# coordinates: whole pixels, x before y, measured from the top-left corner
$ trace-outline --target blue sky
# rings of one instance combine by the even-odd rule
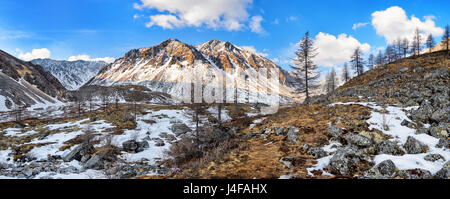
[[[339,66],[348,59],[348,53],[357,46],[362,46],[366,53],[376,52],[394,37],[409,37],[409,30],[418,26],[423,34],[433,34],[437,42],[441,40],[441,30],[450,20],[450,0],[382,0],[347,0],[337,1],[333,0],[311,1],[285,0],[281,1],[259,0],[104,0],[1,0],[0,5],[0,48],[16,56],[26,59],[41,57],[63,60],[74,59],[90,59],[110,57],[119,58],[131,49],[156,45],[168,38],[176,38],[188,44],[200,44],[212,39],[228,41],[239,46],[247,46],[266,56],[287,69],[296,44],[308,29],[320,45],[318,62],[322,70],[326,70],[331,66]],[[196,5],[200,12],[193,11]],[[399,30],[393,32],[392,27]],[[404,14],[406,19],[401,20]],[[379,11],[377,15],[372,14]]]

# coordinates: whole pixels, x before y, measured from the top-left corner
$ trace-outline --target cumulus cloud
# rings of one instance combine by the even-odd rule
[[[90,56],[88,55],[76,55],[78,56],[73,56],[69,57],[68,61],[76,61],[80,60],[87,61],[103,61],[107,63],[111,63],[115,61],[115,58],[110,57],[98,58],[90,58]]]
[[[263,22],[263,17],[261,16],[253,16],[251,19],[250,23],[249,24],[250,27],[252,32],[258,33],[261,34],[265,32],[265,31],[261,25],[262,20]]]
[[[242,49],[248,51],[255,54],[258,54],[265,57],[269,56],[269,54],[265,53],[258,52],[254,46],[238,46]]]
[[[239,30],[246,25],[243,24],[249,20],[249,15],[247,11],[248,6],[253,3],[253,0],[169,0],[171,1],[163,0],[141,0],[141,4],[134,4],[134,8],[139,10],[148,9],[155,9],[163,14],[154,15],[150,17],[150,22],[146,24],[147,27],[158,26],[169,29],[186,26],[191,27],[198,27],[204,25],[210,28],[223,28],[230,31]]]
[[[355,30],[362,27],[366,26],[370,23],[356,23],[358,24],[353,24],[353,25],[352,29]]]
[[[361,44],[358,40],[353,37],[346,34],[341,34],[336,37],[336,36],[326,33],[320,32],[315,38],[315,45],[317,49],[318,54],[315,58],[315,62],[320,66],[324,66],[331,67],[335,65],[341,64],[350,60],[353,53],[356,48],[360,47],[363,53],[366,53],[370,51],[371,46],[367,43]]]
[[[51,54],[51,52],[46,48],[42,48],[40,49],[33,49],[32,52],[24,53],[22,52],[18,49],[15,50],[19,52],[19,53],[18,57],[23,60],[26,61],[30,61],[34,59],[42,59],[49,58]]]
[[[440,27],[436,27],[433,16],[426,16],[423,21],[413,15],[409,19],[406,14],[405,10],[398,6],[394,6],[385,10],[372,13],[372,24],[376,30],[377,34],[385,37],[386,41],[390,43],[399,38],[405,38],[412,39],[416,28],[420,30],[424,37],[429,34],[436,36],[442,35],[444,30]]]

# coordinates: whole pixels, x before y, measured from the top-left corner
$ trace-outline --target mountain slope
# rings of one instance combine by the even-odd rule
[[[62,99],[63,96],[66,90],[62,84],[51,74],[45,71],[41,66],[33,64],[29,62],[25,62],[12,56],[5,52],[0,50],[0,70],[6,75],[17,81],[20,81],[20,79],[23,79],[35,86],[40,90],[50,96],[55,97]]]
[[[45,70],[49,72],[57,78],[67,90],[76,90],[87,82],[99,72],[101,68],[108,64],[102,61],[81,61],[83,60],[76,61],[60,61],[48,59],[38,59],[30,61],[34,64],[42,66]]]
[[[201,83],[207,87],[218,87],[217,83],[223,76],[223,82],[231,82],[226,85],[226,96],[232,93],[233,85],[237,84],[239,99],[245,99],[248,94],[247,89],[258,92],[258,94],[249,96],[250,100],[268,102],[273,101],[275,96],[291,97],[291,87],[292,77],[285,71],[263,56],[255,54],[235,46],[228,42],[224,42],[213,40],[198,46],[194,46],[183,43],[175,39],[169,39],[156,46],[152,47],[131,50],[122,58],[118,59],[113,63],[105,67],[93,78],[85,85],[98,85],[107,86],[121,84],[136,84],[143,85],[154,91],[167,93],[177,98],[181,98],[186,94],[183,94],[183,88],[188,83],[192,82],[195,78],[201,78]],[[261,78],[265,81],[258,81],[258,74],[261,69],[265,69],[269,71],[268,76]],[[278,75],[275,71],[279,70]],[[249,85],[245,84],[249,81]]]

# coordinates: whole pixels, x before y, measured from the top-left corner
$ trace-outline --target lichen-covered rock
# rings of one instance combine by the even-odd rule
[[[192,131],[186,124],[182,123],[177,123],[173,124],[170,128],[170,130],[178,136],[184,134],[188,132],[192,132]]]
[[[399,155],[403,155],[404,153],[400,148],[400,147],[391,141],[387,140],[380,142],[376,144],[376,148],[377,154],[382,154]]]
[[[434,122],[437,123],[444,122],[448,122],[449,120],[448,116],[449,114],[450,113],[443,109],[439,109],[437,110],[432,114],[430,119]]]
[[[444,161],[445,161],[445,159],[442,155],[438,154],[429,154],[425,156],[424,159],[428,161],[434,162],[441,159]]]
[[[330,172],[330,173],[335,174],[344,175],[348,175],[352,173],[352,170],[357,162],[361,159],[360,158],[357,153],[357,149],[354,148],[350,146],[340,149],[338,149],[331,159],[327,167]]]
[[[395,165],[392,161],[393,160],[386,160],[382,162],[375,166],[371,169],[365,172],[364,172],[363,176],[367,178],[378,179],[385,179],[392,178],[394,175],[397,169]]]
[[[81,161],[81,160],[84,155],[88,155],[93,153],[95,152],[95,148],[91,145],[93,144],[82,143],[76,147],[69,153],[65,156],[63,158],[64,161],[69,162],[73,160],[76,160]]]
[[[447,139],[439,139],[439,141],[437,145],[435,146],[438,148],[445,148],[449,149],[450,147],[450,141]]]
[[[332,125],[328,131],[329,136],[335,138],[340,138],[342,135],[342,133],[340,129]]]
[[[432,175],[429,171],[421,169],[414,169],[410,170],[401,170],[397,172],[394,178],[401,179],[432,179],[433,176]]]
[[[307,154],[314,156],[315,159],[319,159],[323,157],[327,156],[327,152],[322,149],[323,148],[317,147],[313,147],[308,150]]]
[[[437,179],[450,179],[450,161],[449,161],[445,163],[442,169],[437,172],[434,177]]]
[[[372,145],[373,144],[372,140],[362,135],[356,134],[350,133],[352,134],[347,134],[345,137],[346,141],[350,144],[360,147],[368,147]]]
[[[443,124],[437,125],[439,126],[430,127],[429,134],[434,137],[442,139],[445,139],[449,137],[449,135],[447,131],[447,125]]]
[[[291,142],[292,144],[296,144],[298,139],[299,131],[296,127],[292,126],[289,126],[288,129],[287,138],[286,136],[287,141]]]
[[[406,143],[403,146],[408,154],[418,154],[427,152],[428,147],[414,138],[410,136],[407,139]]]

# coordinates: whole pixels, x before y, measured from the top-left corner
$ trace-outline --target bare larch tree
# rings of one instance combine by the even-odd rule
[[[361,47],[357,47],[354,52],[351,58],[352,58],[351,63],[352,63],[352,67],[356,70],[358,76],[362,75],[363,74],[364,66],[365,63],[363,58],[362,56],[362,52],[360,48]]]
[[[295,85],[297,93],[306,93],[305,103],[309,104],[310,94],[310,90],[314,89],[319,87],[317,80],[319,79],[320,75],[317,70],[317,66],[313,60],[315,56],[317,56],[316,50],[317,50],[314,46],[314,41],[310,37],[307,31],[302,39],[299,44],[299,48],[296,52],[296,57],[292,60],[294,64],[290,66],[293,69],[294,77],[296,80],[296,85]]]
[[[426,41],[426,47],[428,48],[430,53],[432,52],[432,48],[434,47],[435,43],[432,35],[430,34],[429,34]]]
[[[348,82],[350,79],[350,72],[348,68],[348,64],[346,63],[344,63],[342,74],[342,79],[346,82]]]
[[[449,33],[450,29],[449,31],[450,28],[448,24],[445,28],[444,33],[442,37],[442,39],[445,43],[444,45],[446,50],[448,51],[449,49],[449,41],[450,43],[449,39],[450,37]]]

